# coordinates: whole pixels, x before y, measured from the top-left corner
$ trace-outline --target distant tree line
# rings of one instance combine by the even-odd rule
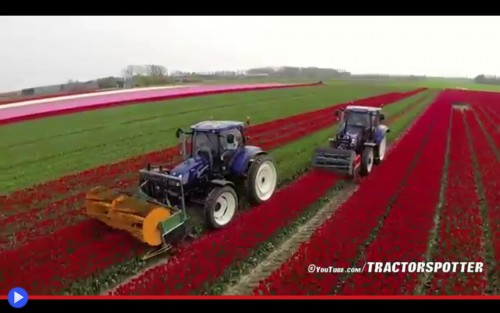
[[[173,82],[173,80],[169,78],[167,68],[161,65],[130,65],[122,70],[122,77],[111,76],[95,79],[93,82],[97,83],[97,88],[100,89],[128,88],[133,87],[143,87],[168,84]],[[77,86],[82,83],[70,79],[66,85],[71,86]]]
[[[480,74],[474,78],[474,82],[480,84],[499,85],[500,85],[500,77],[489,75]]]
[[[374,74],[359,74],[355,75],[351,75],[350,79],[369,80],[396,80],[413,81],[426,80],[427,78],[426,76],[408,75],[394,75]]]
[[[128,65],[123,69],[120,77],[112,76],[104,77],[85,82],[70,80],[66,84],[33,88],[23,90],[23,94],[46,93],[65,91],[76,91],[96,89],[108,89],[142,87],[164,85],[176,83],[197,83],[205,81],[212,81],[233,79],[260,78],[275,80],[303,80],[314,81],[337,80],[385,80],[392,81],[396,80],[405,81],[411,81],[428,80],[427,76],[408,75],[364,74],[353,74],[345,70],[340,69],[313,67],[296,67],[292,66],[272,67],[265,67],[253,68],[246,70],[231,71],[223,70],[203,72],[196,72],[174,71],[169,72],[165,66],[156,64],[148,65]],[[486,84],[500,84],[500,77],[492,76],[488,76],[481,74],[474,79],[475,83]]]
[[[165,66],[159,65],[130,65],[122,70],[122,74],[124,81],[125,87],[143,87],[168,84],[173,82],[168,76],[168,72]]]
[[[309,67],[299,67],[283,66],[285,67],[274,68],[270,67],[249,69],[246,73],[247,76],[263,76],[285,78],[293,78],[316,79],[326,79],[345,78],[350,76],[349,72],[343,70],[327,68]]]
[[[225,80],[235,78],[258,78],[308,80],[328,80],[332,79],[365,80],[419,80],[426,79],[426,76],[405,75],[361,74],[354,75],[345,70],[340,69],[313,67],[295,67],[291,66],[251,68],[247,70],[231,71],[223,71],[225,70],[202,72],[194,72],[172,71],[170,74],[165,66],[152,64],[153,65],[129,65],[122,70],[122,77],[116,77],[112,76],[96,79],[99,89],[143,87],[172,84],[177,82],[184,83],[198,83],[207,80]]]
[[[249,69],[246,74],[250,76],[262,76],[277,77],[294,78],[317,79],[321,80],[334,79],[345,79],[368,80],[401,80],[414,81],[427,79],[427,76],[409,75],[395,75],[373,74],[353,74],[345,70],[338,69],[311,67],[296,67],[284,66],[286,67],[274,68],[270,67]]]

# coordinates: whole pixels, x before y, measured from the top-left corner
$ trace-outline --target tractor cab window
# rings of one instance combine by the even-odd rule
[[[211,151],[212,155],[216,155],[217,154],[218,142],[218,136],[215,134],[207,132],[196,132],[193,136],[193,155],[197,155],[200,151],[205,150],[205,151],[209,149]]]

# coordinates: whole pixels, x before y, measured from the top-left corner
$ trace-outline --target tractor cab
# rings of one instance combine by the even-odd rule
[[[380,123],[385,117],[380,108],[365,106],[347,106],[345,110],[336,111],[336,115],[341,117],[337,134],[338,139],[347,138],[352,142],[356,138],[356,142],[360,143],[367,140],[372,137],[373,133]],[[354,150],[358,150],[362,148],[359,144]]]
[[[178,128],[176,135],[180,140],[182,148],[181,152],[185,160],[196,157],[204,157],[208,159],[211,168],[221,170],[228,166],[227,161],[241,148],[245,146],[245,138],[243,134],[244,123],[237,121],[204,121],[191,126],[191,129],[188,133]]]
[[[345,110],[340,110],[336,111],[336,115],[341,117],[340,120],[341,120],[340,127],[343,128],[360,128],[366,130],[370,130],[376,128],[385,118],[384,114],[381,112],[381,108],[364,106],[347,106]]]

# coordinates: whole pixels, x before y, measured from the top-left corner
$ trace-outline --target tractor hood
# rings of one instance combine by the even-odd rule
[[[186,160],[179,164],[171,170],[170,175],[178,176],[182,175],[184,177],[183,182],[186,183],[192,180],[194,176],[201,176],[202,173],[207,170],[209,166],[209,162],[202,156],[197,155]]]

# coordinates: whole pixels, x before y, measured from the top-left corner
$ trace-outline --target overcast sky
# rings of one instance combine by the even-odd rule
[[[42,16],[38,17],[0,17],[0,92],[35,86],[63,83],[70,79],[83,80],[112,75],[120,75],[123,68],[129,64],[161,64],[169,69],[199,71],[226,69],[231,70],[263,66],[313,66],[345,69],[354,73],[416,74],[458,76],[474,76],[481,73],[500,75],[500,17],[485,16],[479,17],[300,17],[156,17],[89,17],[75,16],[59,17]]]

